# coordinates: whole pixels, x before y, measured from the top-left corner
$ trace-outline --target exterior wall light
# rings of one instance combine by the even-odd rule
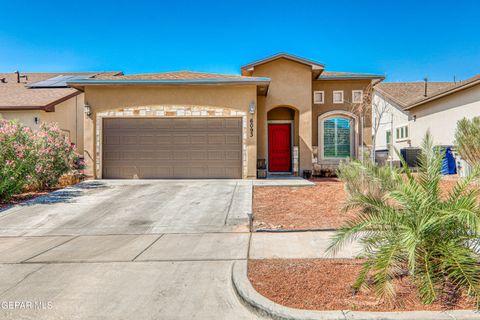
[[[89,104],[85,104],[84,107],[84,113],[89,117],[90,117],[92,113],[91,106]]]
[[[249,112],[250,114],[254,114],[256,109],[255,102],[252,101],[249,105]]]

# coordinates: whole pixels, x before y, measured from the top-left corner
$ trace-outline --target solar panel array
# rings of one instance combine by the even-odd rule
[[[33,83],[27,85],[27,87],[32,88],[63,88],[68,87],[67,83],[68,81],[77,80],[81,80],[88,79],[94,76],[94,74],[86,74],[82,75],[61,75],[41,81]]]

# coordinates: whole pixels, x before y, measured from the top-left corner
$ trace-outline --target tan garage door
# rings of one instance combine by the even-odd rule
[[[242,118],[104,118],[103,123],[102,168],[104,178],[122,178],[126,179],[135,178],[242,178]]]

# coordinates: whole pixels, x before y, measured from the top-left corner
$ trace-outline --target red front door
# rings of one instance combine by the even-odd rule
[[[271,172],[291,172],[291,124],[269,124],[268,127],[269,151],[269,160],[268,158],[269,170]]]

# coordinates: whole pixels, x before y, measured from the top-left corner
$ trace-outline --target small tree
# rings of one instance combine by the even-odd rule
[[[382,124],[383,118],[387,114],[388,110],[388,105],[384,99],[379,100],[375,100],[373,90],[375,84],[371,83],[363,90],[363,98],[362,102],[358,103],[351,101],[346,101],[347,104],[349,104],[351,112],[359,116],[361,123],[360,122],[362,139],[361,143],[363,147],[364,141],[364,126],[366,119],[371,120],[372,136],[372,141],[371,158],[374,163],[375,161],[375,151],[377,134]],[[362,153],[362,160],[363,158],[363,151]]]
[[[458,122],[455,134],[455,146],[457,151],[463,159],[467,161],[471,165],[480,165],[480,117],[476,117],[471,120],[464,118]]]
[[[358,215],[346,223],[334,236],[329,250],[333,253],[347,243],[357,239],[363,247],[366,261],[353,286],[356,290],[372,287],[378,298],[394,301],[395,296],[394,279],[399,276],[407,275],[418,290],[420,296],[425,304],[430,304],[439,299],[448,296],[453,291],[462,292],[474,298],[478,309],[480,305],[480,259],[478,254],[480,246],[480,223],[479,186],[471,183],[480,177],[480,168],[476,167],[469,177],[458,181],[447,197],[442,197],[440,187],[442,161],[443,157],[439,148],[433,148],[432,136],[427,132],[422,144],[422,150],[419,160],[419,170],[416,176],[411,173],[402,158],[404,177],[398,171],[384,172],[390,168],[384,167],[381,172],[372,164],[357,168],[369,172],[369,176],[382,180],[376,185],[385,186],[375,192],[353,186],[349,187],[350,180],[345,180],[349,192],[344,210],[359,209]],[[356,174],[361,178],[364,174]],[[351,173],[347,176],[356,176]]]

